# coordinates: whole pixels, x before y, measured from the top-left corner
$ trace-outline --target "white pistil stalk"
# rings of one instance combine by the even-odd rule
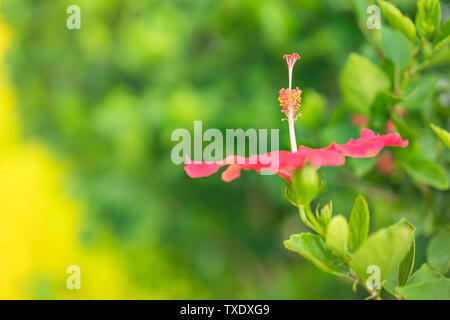
[[[297,152],[297,148],[295,132],[294,122],[294,116],[292,108],[292,104],[291,106],[291,110],[288,115],[289,134],[290,138],[291,150],[293,153]],[[292,87],[292,75],[293,67],[289,67],[289,95],[291,95]]]
[[[297,148],[295,132],[294,124],[294,120],[293,116],[292,111],[291,111],[288,117],[289,133],[290,138],[291,150],[293,153],[297,152]]]

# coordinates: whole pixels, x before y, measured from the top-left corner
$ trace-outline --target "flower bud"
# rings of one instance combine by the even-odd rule
[[[417,12],[415,21],[418,30],[421,35],[428,39],[432,37],[435,32],[438,28],[440,23],[441,14],[441,10],[440,5],[438,0],[419,0],[417,3]]]
[[[292,177],[292,183],[290,188],[291,194],[297,204],[306,206],[310,204],[312,200],[316,198],[320,191],[320,179],[316,169],[311,165],[308,164],[299,170],[296,170]]]

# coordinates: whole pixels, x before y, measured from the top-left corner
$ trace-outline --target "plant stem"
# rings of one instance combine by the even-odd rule
[[[430,57],[429,59],[426,60],[422,63],[418,65],[412,69],[412,74],[414,74],[429,66],[430,65],[432,61]]]
[[[426,40],[425,40],[424,36],[423,38],[422,36],[419,44],[417,48],[413,53],[413,59],[416,59],[419,55],[423,48]]]

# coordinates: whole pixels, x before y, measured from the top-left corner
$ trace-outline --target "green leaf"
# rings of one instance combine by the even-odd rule
[[[352,0],[352,3],[353,9],[359,21],[364,22],[366,19],[366,11],[368,6],[367,1],[368,0]]]
[[[324,95],[321,94],[312,89],[307,89],[303,91],[301,112],[303,116],[299,118],[300,123],[306,127],[311,128],[315,128],[319,126],[326,108],[327,101]]]
[[[390,103],[394,103],[395,104],[400,102],[404,100],[404,97],[398,96],[393,93],[388,91],[385,91],[381,93],[385,96],[387,96],[386,97]]]
[[[399,132],[403,138],[407,138],[413,140],[419,137],[420,137],[420,135],[415,128],[414,128],[409,125],[395,112],[391,112],[391,118]]]
[[[380,31],[381,35],[381,46],[383,51],[390,60],[397,66],[402,69],[407,67],[412,57],[412,50],[411,45],[407,38],[400,32],[387,27],[383,27]]]
[[[448,48],[450,44],[450,36],[448,36],[445,38],[435,46],[433,48],[432,54],[432,58],[435,58],[439,54],[445,50],[448,50]]]
[[[438,0],[418,0],[417,5],[417,12],[415,20],[418,32],[423,36],[427,38],[431,38],[439,26],[441,14],[441,10],[440,5]]]
[[[390,104],[397,104],[397,102],[394,103],[390,102],[390,97],[383,92],[378,93],[376,97],[374,102],[371,107],[370,118],[370,122],[371,128],[380,131],[384,131],[386,126],[387,121],[388,121],[390,116],[390,112],[389,108]],[[361,160],[359,159],[353,159],[356,160]],[[366,158],[369,159],[371,158]]]
[[[349,57],[340,76],[340,85],[345,102],[355,111],[367,115],[369,114],[371,104],[372,104],[378,92],[390,88],[390,81],[386,74],[379,68],[365,57],[352,53]]]
[[[415,244],[414,233],[415,229],[411,224],[410,226],[411,228],[413,233],[413,237],[412,241],[411,246],[408,253],[400,264],[399,268],[398,277],[398,283],[401,287],[407,284],[412,272],[414,266],[415,254]]]
[[[351,251],[354,252],[366,241],[369,231],[369,226],[370,218],[369,211],[367,203],[365,199],[362,195],[358,195],[355,200],[352,210],[350,218],[349,229],[349,246]]]
[[[430,242],[427,249],[427,260],[429,264],[442,274],[446,274],[448,272],[450,264],[450,230],[448,229],[442,231],[433,237]]]
[[[341,215],[337,215],[333,217],[328,225],[326,233],[326,244],[329,249],[334,253],[340,256],[344,257],[347,255],[348,237],[348,225],[346,219]]]
[[[343,262],[336,257],[328,250],[322,237],[309,233],[303,233],[301,234],[291,235],[290,239],[285,241],[284,242],[285,247],[290,250],[298,253],[315,264],[320,270],[339,276],[344,276],[348,274],[348,269]]]
[[[400,103],[400,106],[408,110],[414,110],[419,108],[423,108],[425,103],[433,97],[436,91],[437,85],[439,81],[439,76],[429,75],[423,77],[417,78],[411,81],[407,85],[404,90],[404,96],[405,100]]]
[[[432,280],[436,279],[445,278],[444,277],[425,263],[411,276],[408,282],[408,286],[409,285],[426,282]],[[388,277],[382,287],[391,294],[395,296],[399,295],[397,288],[399,287],[398,278],[398,270],[396,270]]]
[[[428,264],[424,263],[411,277],[409,281],[410,286],[412,284],[420,283],[436,279],[443,278],[443,276],[439,273],[430,267]]]
[[[395,269],[386,279],[383,284],[383,289],[384,289],[391,294],[391,295],[396,296],[398,295],[396,291],[396,287],[398,286],[398,269]]]
[[[420,183],[428,184],[429,185],[440,190],[448,190],[448,182],[443,168],[433,161],[417,158],[416,158],[406,160],[404,163],[405,168],[408,174],[415,180]]]
[[[398,267],[408,252],[413,238],[412,231],[410,227],[406,224],[401,222],[387,228],[382,229],[371,235],[367,240],[354,254],[353,259],[350,264],[350,266],[361,279],[366,280],[370,276],[367,272],[368,267],[374,265],[380,268],[380,284]]]
[[[442,41],[449,36],[450,36],[450,19],[447,19],[446,22],[441,25],[437,34],[434,40],[433,41],[433,46],[435,46],[439,44]]]
[[[397,287],[397,292],[404,298],[411,300],[450,300],[450,280],[446,278],[440,278],[442,279],[437,279],[420,283],[412,284],[407,286],[401,287]]]
[[[389,22],[392,27],[397,30],[401,32],[409,41],[414,42],[416,38],[416,29],[414,23],[407,17],[402,14],[399,9],[394,6],[393,4],[386,1],[378,0],[378,3],[384,15]]]
[[[448,148],[450,148],[450,132],[437,126],[433,124],[431,124],[431,126],[433,130],[436,134],[444,143],[447,147]]]

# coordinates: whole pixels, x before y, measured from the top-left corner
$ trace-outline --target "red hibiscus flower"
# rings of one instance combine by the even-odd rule
[[[223,181],[229,182],[239,177],[242,170],[254,170],[259,173],[266,170],[278,175],[289,182],[294,172],[309,163],[316,168],[323,166],[342,166],[345,162],[345,157],[360,158],[376,157],[384,147],[393,146],[404,147],[408,146],[408,141],[402,139],[398,133],[391,133],[384,135],[376,135],[371,129],[362,129],[360,139],[350,139],[347,143],[340,145],[333,142],[327,147],[315,149],[304,146],[297,147],[295,136],[294,122],[301,114],[297,113],[301,106],[301,91],[298,87],[292,91],[292,72],[295,62],[301,57],[295,53],[283,56],[287,61],[289,72],[289,89],[280,89],[279,98],[282,113],[287,117],[283,120],[288,120],[291,146],[291,151],[277,151],[260,155],[254,155],[247,158],[241,156],[231,155],[220,161],[207,162],[193,161],[186,156],[186,164],[184,168],[187,174],[192,178],[206,177],[216,173],[222,166],[229,166],[222,174]]]
[[[187,174],[192,178],[196,178],[209,176],[215,173],[223,166],[229,166],[222,174],[222,179],[227,182],[234,180],[240,176],[241,169],[246,170],[254,170],[259,173],[263,170],[268,170],[280,176],[290,182],[294,170],[302,168],[307,162],[318,168],[325,166],[342,166],[345,162],[345,157],[360,158],[376,157],[382,149],[389,146],[405,147],[409,144],[407,140],[403,140],[398,133],[392,133],[384,135],[375,135],[373,131],[369,129],[361,129],[361,138],[355,139],[350,139],[347,143],[340,145],[332,142],[329,147],[315,149],[304,146],[300,146],[297,152],[282,151],[278,151],[261,155],[255,155],[247,158],[233,155],[226,158],[221,161],[211,162],[203,162],[193,161],[187,158],[187,162],[184,168]]]

